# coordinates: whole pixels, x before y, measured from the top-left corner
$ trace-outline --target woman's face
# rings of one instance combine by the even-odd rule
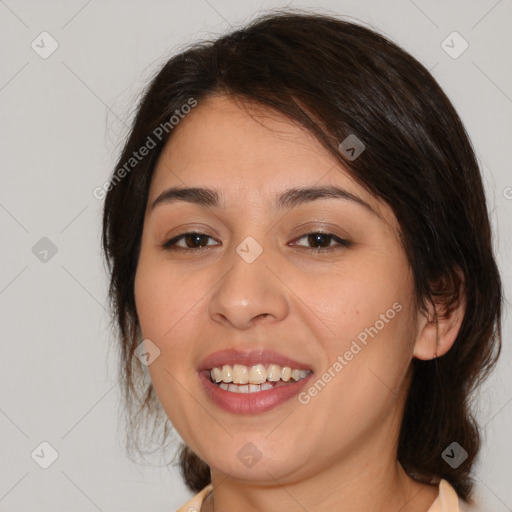
[[[418,331],[418,316],[413,306],[414,291],[411,271],[398,239],[398,224],[390,208],[361,188],[308,132],[280,116],[250,105],[249,112],[232,99],[220,96],[201,101],[177,126],[159,160],[151,183],[135,284],[136,304],[142,332],[158,355],[148,367],[160,403],[183,440],[214,470],[240,479],[263,482],[292,481],[319,473],[322,469],[358,457],[364,458],[392,451],[399,430],[409,368]],[[308,370],[275,387],[246,394],[224,389],[206,379],[214,365],[225,380],[230,380],[229,364],[245,363],[230,375],[242,380],[245,366],[253,379],[287,377],[285,368]],[[172,187],[209,189],[217,194],[217,203],[207,194],[160,195]],[[346,191],[334,195],[289,190],[334,187]],[[180,237],[187,232],[203,234]]]

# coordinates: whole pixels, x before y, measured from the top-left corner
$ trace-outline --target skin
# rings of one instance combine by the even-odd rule
[[[423,485],[408,477],[396,458],[398,437],[410,376],[408,371],[414,357],[427,359],[444,354],[452,345],[462,320],[463,306],[441,320],[437,326],[415,309],[413,277],[399,238],[398,224],[389,206],[367,193],[307,131],[278,114],[222,95],[203,100],[175,129],[158,162],[150,188],[135,284],[136,305],[143,335],[157,345],[161,353],[148,368],[159,400],[182,439],[210,466],[214,491],[205,501],[202,511],[216,510],[273,511],[335,511],[426,512],[438,494],[437,486]],[[199,363],[212,352],[228,348],[271,348],[309,365],[319,378],[367,327],[373,326],[395,302],[403,307],[322,390],[304,406],[295,398],[265,413],[245,416],[224,411],[209,401],[196,374]],[[367,202],[373,211],[350,200],[326,198],[278,211],[273,208],[272,199],[288,188],[335,184]],[[219,209],[181,201],[150,208],[151,203],[170,186],[206,186],[218,189],[223,201]],[[203,232],[207,237],[187,251],[175,252],[161,248],[166,241],[186,232]],[[263,253],[250,265],[236,253],[235,248],[249,235],[263,248]],[[348,248],[325,238],[331,250],[320,249],[304,235],[322,231],[353,242]],[[261,452],[261,459],[249,469],[239,460],[236,453],[250,441]],[[184,239],[177,244],[187,247]]]

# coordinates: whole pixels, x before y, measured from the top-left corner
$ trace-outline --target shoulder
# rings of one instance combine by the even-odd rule
[[[205,487],[189,501],[179,508],[176,512],[200,512],[201,507],[205,498],[212,489],[212,484],[210,484]]]
[[[445,504],[454,503],[458,501],[458,506],[459,512],[486,512],[474,499],[466,501],[456,495],[455,491],[451,485],[446,480],[442,480],[439,486],[440,496],[429,512],[432,511],[437,510],[435,507],[439,501]],[[210,484],[205,487],[190,500],[177,510],[176,512],[200,512],[201,507],[206,497],[212,490],[212,484]],[[449,508],[450,511],[455,509],[453,508]],[[447,510],[442,508],[438,510]]]
[[[478,498],[475,498],[474,492],[467,501],[458,496],[455,490],[447,480],[441,479],[439,485],[439,493],[438,497],[432,505],[428,512],[486,512],[486,510],[482,507]]]

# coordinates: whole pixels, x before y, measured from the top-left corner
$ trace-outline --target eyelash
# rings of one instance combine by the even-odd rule
[[[295,239],[295,240],[299,240],[305,237],[308,237],[312,235],[321,235],[337,242],[338,246],[331,246],[315,248],[311,247],[305,247],[312,252],[318,253],[321,252],[329,252],[341,248],[349,248],[352,244],[349,240],[342,239],[331,233],[316,231],[318,232],[313,232],[307,233]],[[198,247],[196,248],[180,247],[175,244],[189,235],[197,235],[202,237],[213,238],[203,232],[186,232],[171,239],[163,243],[162,248],[167,251],[184,252],[195,251],[203,249],[207,249],[213,246]]]

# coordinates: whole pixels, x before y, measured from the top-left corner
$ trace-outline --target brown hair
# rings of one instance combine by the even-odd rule
[[[445,312],[457,304],[463,291],[467,307],[456,341],[447,354],[432,361],[412,360],[412,377],[398,445],[398,460],[412,477],[426,482],[435,476],[447,479],[464,499],[472,489],[471,470],[480,448],[480,432],[469,407],[472,391],[489,374],[500,353],[502,292],[501,281],[493,253],[490,224],[480,172],[472,147],[457,112],[432,76],[418,61],[374,30],[330,16],[288,11],[264,15],[246,26],[213,41],[201,42],[172,57],[154,77],[143,97],[116,169],[123,166],[152,133],[192,98],[200,102],[209,95],[224,94],[261,104],[277,111],[306,127],[364,188],[390,205],[399,223],[404,248],[413,272],[418,307],[425,312],[428,304],[442,305]],[[121,371],[127,408],[137,417],[139,413],[158,414],[155,392],[133,354],[141,338],[134,298],[134,283],[149,187],[156,161],[173,130],[169,130],[143,160],[121,179],[114,175],[104,203],[103,245],[111,277],[109,294],[120,341]],[[183,444],[180,455],[180,467],[187,486],[196,492],[210,482],[209,466]],[[454,469],[440,455],[454,441],[469,453],[466,462]],[[347,158],[338,145],[352,134],[362,141],[367,148],[355,161]]]

